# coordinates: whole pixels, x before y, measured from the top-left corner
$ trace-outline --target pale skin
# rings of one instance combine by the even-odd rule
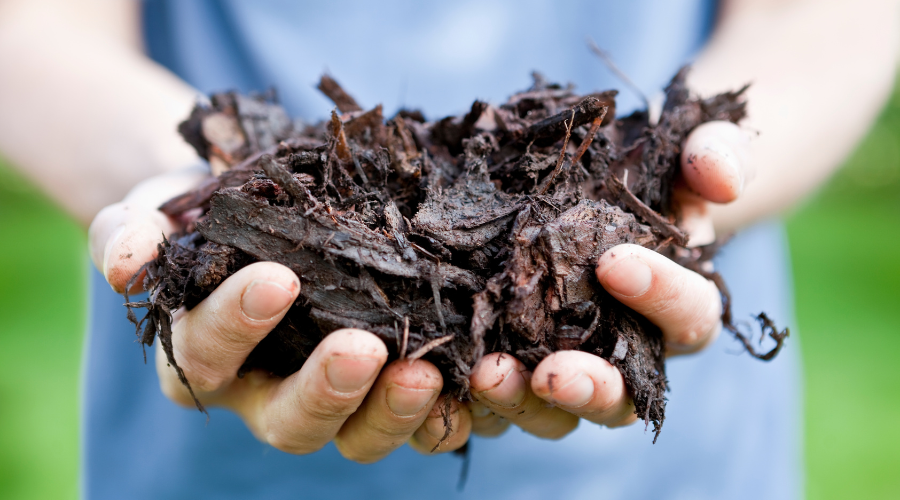
[[[193,103],[194,91],[140,54],[132,2],[85,1],[73,10],[71,2],[0,1],[0,66],[11,70],[0,81],[0,150],[78,219],[93,222],[90,231],[91,257],[115,290],[122,292],[129,277],[154,254],[157,242],[177,226],[154,208],[198,182],[203,171],[183,168],[197,160],[171,131]],[[751,81],[748,125],[743,130],[728,123],[711,123],[695,130],[684,145],[684,179],[676,195],[685,215],[681,223],[696,244],[710,241],[716,232],[734,229],[787,208],[825,178],[863,133],[889,92],[897,53],[897,4],[891,1],[787,1],[738,0],[725,2],[716,33],[696,64],[690,84],[707,95]],[[345,329],[329,334],[300,371],[282,380],[257,371],[240,380],[234,374],[254,345],[278,322],[300,292],[300,283],[289,269],[273,263],[256,263],[233,275],[195,309],[178,313],[174,327],[175,357],[204,403],[234,410],[259,439],[290,453],[310,453],[333,441],[344,456],[359,462],[375,462],[405,443],[429,454],[445,431],[439,413],[442,379],[437,369],[426,361],[386,363],[387,349],[372,333]],[[611,427],[630,424],[636,419],[620,373],[602,359],[582,352],[564,351],[551,355],[530,372],[511,355],[490,354],[474,367],[471,382],[474,403],[452,406],[452,432],[437,450],[444,453],[464,445],[470,434],[497,435],[513,424],[539,437],[560,438],[573,430],[581,419]],[[597,266],[597,279],[612,295],[662,328],[669,355],[693,353],[711,343],[720,332],[720,300],[711,282],[642,247],[621,244],[602,255]],[[160,354],[157,365],[162,391],[175,402],[190,407],[194,403]],[[91,73],[57,61],[60,54],[94,54]],[[54,109],[54,120],[33,124],[32,109]],[[102,190],[76,189],[90,177],[109,179]],[[147,118],[141,124],[122,128],[116,113]],[[125,158],[141,157],[142,165],[122,167]],[[149,176],[118,203],[132,184]],[[49,136],[57,148],[43,147]],[[31,35],[39,25],[42,37]]]

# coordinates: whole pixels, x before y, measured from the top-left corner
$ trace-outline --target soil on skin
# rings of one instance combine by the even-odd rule
[[[229,276],[252,262],[271,261],[290,267],[301,281],[300,297],[281,322],[251,353],[237,375],[259,368],[284,377],[298,370],[325,334],[340,328],[359,328],[376,333],[388,347],[392,359],[425,358],[439,367],[445,378],[444,391],[461,400],[467,399],[470,370],[485,353],[502,352],[515,356],[532,369],[553,351],[577,349],[602,357],[620,369],[639,416],[659,434],[664,420],[667,388],[662,334],[655,325],[611,297],[599,284],[594,271],[599,255],[616,245],[628,242],[650,248],[715,281],[723,296],[723,323],[756,358],[772,359],[787,336],[761,314],[762,331],[777,342],[771,352],[757,353],[747,336],[733,327],[725,284],[707,265],[719,245],[688,249],[688,236],[677,227],[679,211],[670,198],[679,167],[680,145],[695,126],[710,120],[739,121],[744,115],[743,89],[706,99],[694,98],[685,86],[686,68],[671,80],[659,122],[650,124],[648,112],[615,117],[615,90],[579,96],[572,87],[547,83],[536,73],[533,86],[496,107],[476,100],[467,114],[427,122],[419,111],[403,111],[385,121],[381,106],[366,111],[332,79],[324,76],[319,88],[337,104],[330,120],[312,126],[293,123],[270,95],[215,94],[207,105],[198,105],[178,130],[210,164],[214,174],[203,185],[162,205],[161,211],[184,222],[185,231],[160,244],[158,258],[146,264],[143,287],[150,292],[147,300],[127,304],[142,343],[150,346],[157,336],[185,385],[191,386],[172,356],[171,312],[195,306]],[[135,308],[148,309],[139,321]]]

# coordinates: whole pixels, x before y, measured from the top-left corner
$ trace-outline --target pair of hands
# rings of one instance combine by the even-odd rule
[[[280,320],[297,298],[301,284],[292,271],[276,263],[262,262],[250,265],[231,276],[192,311],[177,311],[173,327],[174,354],[201,403],[224,407],[238,414],[258,439],[295,455],[314,452],[333,440],[343,456],[363,464],[380,460],[405,443],[422,453],[430,453],[444,435],[440,371],[425,360],[387,362],[388,350],[372,332],[346,329],[333,332],[322,341],[300,371],[282,379],[257,370],[240,379],[235,375],[247,356]],[[496,353],[485,356],[474,368],[470,380],[474,401],[466,404],[451,401],[452,432],[436,451],[451,451],[463,446],[471,434],[499,436],[511,423],[540,438],[561,438],[573,430],[581,418],[610,427],[630,424],[637,420],[620,372],[601,357],[578,351],[560,351],[546,358],[531,373],[515,357]],[[596,269],[598,280],[611,295],[662,328],[669,355],[692,353],[711,343],[720,332],[721,298],[713,283],[650,250],[634,245],[619,245],[602,255]],[[153,178],[136,187],[124,201],[104,208],[92,223],[89,236],[92,258],[115,291],[122,293],[128,281],[155,253],[162,236],[178,229],[177,224],[156,209],[161,203],[197,184],[207,174],[198,170]],[[727,122],[710,122],[699,127],[687,138],[682,155],[682,181],[674,196],[682,211],[681,227],[690,233],[693,246],[710,242],[715,238],[707,203],[728,203],[738,198],[749,175],[746,168],[747,138],[737,126]],[[193,408],[194,402],[160,350],[155,358],[163,394],[178,404]]]

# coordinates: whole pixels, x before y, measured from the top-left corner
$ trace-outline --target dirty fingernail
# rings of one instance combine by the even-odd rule
[[[521,373],[514,368],[511,368],[502,381],[494,387],[485,391],[481,392],[477,395],[496,405],[504,407],[515,407],[522,404],[526,396],[526,383]]]
[[[109,259],[113,249],[115,247],[125,230],[125,226],[123,225],[113,231],[111,235],[108,239],[104,249],[101,272],[103,272],[104,276],[108,278]]]
[[[718,164],[724,167],[730,172],[732,177],[730,186],[738,195],[743,191],[744,183],[744,173],[742,168],[740,159],[731,147],[719,141],[708,141],[702,148],[703,153],[701,153],[705,161],[714,164]]]
[[[414,389],[405,387],[398,385],[390,385],[386,392],[386,399],[388,407],[395,415],[403,417],[416,415],[425,409],[426,405],[430,402],[436,391],[432,389]]]
[[[614,265],[603,277],[601,281],[606,288],[621,295],[629,297],[636,297],[644,294],[650,287],[652,283],[652,272],[649,266],[638,256],[629,256],[624,258]]]
[[[335,356],[330,359],[326,366],[326,377],[329,383],[335,391],[348,393],[357,391],[366,385],[375,375],[379,367],[379,360],[373,358],[359,357],[355,357]]]
[[[579,373],[571,380],[565,384],[551,392],[550,398],[559,405],[572,408],[577,408],[585,405],[592,399],[594,392],[594,384],[592,379],[583,373]]]
[[[255,280],[246,287],[241,298],[241,309],[246,316],[254,320],[269,320],[291,305],[294,299],[293,293],[278,283],[267,281]]]

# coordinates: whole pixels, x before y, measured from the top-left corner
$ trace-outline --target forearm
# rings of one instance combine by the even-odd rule
[[[136,183],[153,175],[198,161],[196,154],[176,133],[177,123],[188,114],[197,93],[176,77],[144,56],[134,40],[138,40],[136,2],[82,1],[8,1],[0,4],[0,96],[0,154],[21,170],[64,208],[86,225],[103,206],[119,200]]]
[[[733,230],[754,221],[783,211],[825,180],[863,136],[881,108],[891,90],[898,56],[898,35],[900,31],[900,9],[894,0],[839,1],[803,0],[735,0],[725,3],[720,21],[711,41],[696,63],[690,79],[691,86],[705,95],[751,83],[748,93],[748,117],[744,126],[755,134],[751,142],[754,178],[738,201],[712,208],[719,230]]]

